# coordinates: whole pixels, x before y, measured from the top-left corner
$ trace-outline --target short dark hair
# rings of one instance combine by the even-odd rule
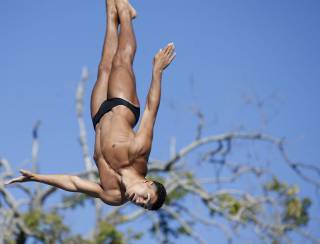
[[[151,206],[150,210],[156,210],[160,209],[164,202],[165,202],[166,196],[167,195],[165,187],[160,183],[156,181],[153,181],[156,192],[157,198],[156,202]]]

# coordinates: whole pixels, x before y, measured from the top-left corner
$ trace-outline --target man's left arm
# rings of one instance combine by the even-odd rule
[[[174,49],[175,49],[173,43],[169,43],[165,48],[160,50],[156,55],[153,62],[152,79],[150,87],[148,94],[145,108],[137,135],[136,140],[137,138],[137,143],[141,145],[145,145],[146,148],[150,148],[153,136],[153,130],[158,110],[160,102],[161,94],[161,83],[163,70],[171,63],[175,56]]]

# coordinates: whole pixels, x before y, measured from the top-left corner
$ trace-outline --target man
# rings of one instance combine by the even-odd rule
[[[19,182],[35,181],[51,185],[72,192],[81,192],[100,199],[109,205],[118,206],[130,201],[135,204],[150,210],[158,210],[162,205],[166,196],[166,190],[159,182],[146,180],[148,158],[150,153],[153,135],[153,130],[160,101],[162,72],[171,63],[175,56],[173,43],[169,44],[155,55],[153,62],[152,80],[139,129],[134,133],[133,128],[139,119],[140,109],[136,89],[135,78],[132,66],[136,48],[136,42],[131,20],[136,17],[136,11],[127,0],[106,0],[107,10],[107,32],[105,38],[101,61],[99,65],[97,80],[93,89],[91,99],[91,114],[96,135],[95,140],[94,158],[99,172],[100,184],[81,179],[77,176],[65,175],[41,175],[24,170],[20,171],[22,175],[6,183],[8,184]],[[121,28],[118,34],[119,23]]]

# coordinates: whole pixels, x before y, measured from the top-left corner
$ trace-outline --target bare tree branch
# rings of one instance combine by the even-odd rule
[[[207,243],[194,231],[193,231],[192,227],[177,214],[174,210],[167,206],[164,206],[162,209],[170,214],[173,218],[177,220],[177,221],[191,237],[199,243],[202,244]]]
[[[41,124],[41,122],[39,121],[37,121],[34,126],[32,132],[32,139],[33,137],[32,144],[31,157],[32,167],[32,171],[36,173],[38,173],[38,169],[39,171],[37,164],[38,159],[39,145],[38,134],[38,130]]]
[[[89,75],[88,68],[84,67],[82,71],[82,76],[80,81],[78,85],[76,96],[76,104],[78,121],[79,129],[79,135],[80,133],[79,139],[82,151],[84,161],[85,165],[86,171],[91,172],[94,166],[90,156],[89,155],[89,151],[87,143],[87,138],[85,125],[83,117],[83,99],[85,88],[85,84],[88,79],[89,79]],[[101,220],[102,207],[102,203],[100,199],[95,199],[96,219],[96,225],[97,227]],[[95,177],[93,173],[89,173],[88,178],[89,176],[89,180],[94,181]]]

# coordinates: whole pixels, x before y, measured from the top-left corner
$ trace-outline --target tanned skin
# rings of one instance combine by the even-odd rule
[[[107,204],[115,206],[121,205],[129,201],[148,209],[157,199],[156,193],[153,186],[153,182],[145,178],[147,171],[147,165],[152,143],[154,125],[160,102],[162,73],[164,69],[175,59],[174,44],[170,43],[155,55],[153,62],[152,79],[145,107],[139,127],[136,133],[133,129],[135,118],[132,112],[126,107],[122,105],[117,106],[103,116],[95,129],[96,133],[95,140],[94,159],[99,172],[100,183],[92,182],[73,175],[45,175],[33,173],[25,170],[20,170],[22,175],[7,182],[7,184],[32,181],[40,182],[60,188],[67,191],[84,193],[93,197],[99,198]],[[136,11],[127,0],[106,0],[107,14],[107,27],[101,60],[98,70],[98,77],[92,92],[91,101],[91,117],[95,115],[103,102],[107,99],[116,97],[124,99],[136,106],[140,106],[136,91],[135,76],[132,67],[136,49],[136,42],[132,24],[132,20],[136,17]],[[118,34],[119,24],[121,29]]]

